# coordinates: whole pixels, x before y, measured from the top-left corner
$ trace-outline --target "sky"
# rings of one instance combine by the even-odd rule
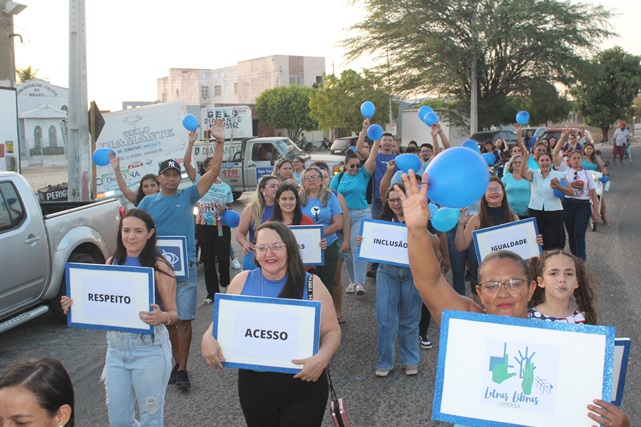
[[[199,0],[86,0],[86,21],[88,101],[96,101],[101,110],[121,110],[123,101],[156,101],[156,79],[168,75],[169,68],[202,68],[213,69],[235,65],[239,61],[275,55],[323,56],[326,60],[326,73],[339,72],[349,68],[359,70],[367,65],[367,59],[347,64],[337,42],[350,36],[347,29],[354,23],[363,19],[366,13],[346,0],[325,0],[313,3],[303,0],[245,0],[228,2]],[[68,44],[69,0],[16,0],[28,7],[14,18],[14,32],[22,35],[23,43],[15,37],[16,68],[31,66],[38,70],[38,76],[58,86],[68,87]],[[621,37],[604,42],[602,49],[619,45],[629,53],[641,55],[641,0],[583,0],[588,3],[601,4],[618,13],[612,21],[613,28]]]

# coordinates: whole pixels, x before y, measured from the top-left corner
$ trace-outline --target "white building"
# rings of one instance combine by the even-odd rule
[[[186,105],[199,105],[203,107],[212,107],[218,104],[255,104],[255,100],[264,90],[281,86],[288,86],[293,84],[310,87],[314,84],[321,84],[323,74],[325,70],[325,58],[319,57],[275,55],[266,57],[242,61],[233,66],[217,69],[189,69],[173,68],[169,70],[169,76],[157,79],[157,99],[161,102],[184,101]]]
[[[44,155],[48,155],[48,164],[65,165],[66,163],[62,123],[67,118],[68,100],[68,89],[54,85],[46,81],[38,79],[33,79],[17,85],[18,121],[21,155],[22,161],[26,160],[28,165],[38,165],[44,163]]]

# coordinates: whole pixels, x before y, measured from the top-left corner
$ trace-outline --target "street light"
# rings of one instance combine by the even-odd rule
[[[24,10],[27,6],[13,1],[7,1],[2,12],[8,15],[17,15]]]

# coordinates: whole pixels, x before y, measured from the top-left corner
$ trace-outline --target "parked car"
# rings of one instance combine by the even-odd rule
[[[3,250],[0,259],[0,271],[2,275],[0,282],[0,333],[50,311],[59,320],[66,320],[67,316],[63,314],[59,298],[66,293],[65,266],[67,262],[103,264],[115,251],[119,221],[123,212],[121,203],[114,199],[92,202],[39,202],[25,178],[15,172],[0,172],[0,246]]]
[[[551,128],[545,127],[533,127],[531,128],[522,128],[521,131],[522,136],[525,137],[527,131],[532,131],[532,135],[538,139],[539,139],[542,134],[546,131],[550,129]]]
[[[499,138],[504,140],[510,147],[517,144],[517,136],[515,132],[507,130],[497,130],[493,131],[482,131],[474,134],[469,138],[481,144],[483,144],[489,140],[494,144]]]
[[[345,155],[347,150],[351,145],[355,145],[358,137],[354,136],[355,137],[344,137],[336,139],[333,143],[330,149],[330,154],[337,155]]]
[[[558,142],[561,137],[562,132],[564,129],[568,129],[572,132],[576,132],[580,130],[579,128],[551,128],[544,131],[538,139],[545,138],[550,139],[548,138],[555,137]],[[585,137],[588,142],[594,142],[592,134],[586,129],[584,129]]]

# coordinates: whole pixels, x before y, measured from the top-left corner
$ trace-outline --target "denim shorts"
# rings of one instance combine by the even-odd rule
[[[176,303],[179,320],[195,320],[196,315],[197,297],[197,277],[196,264],[192,262],[189,262],[189,279],[177,279],[176,296]]]
[[[347,258],[349,253],[341,252],[340,249],[342,247],[343,241],[343,234],[342,232],[340,233],[336,233],[337,237],[337,243],[339,251],[338,254],[338,260],[344,262]]]

